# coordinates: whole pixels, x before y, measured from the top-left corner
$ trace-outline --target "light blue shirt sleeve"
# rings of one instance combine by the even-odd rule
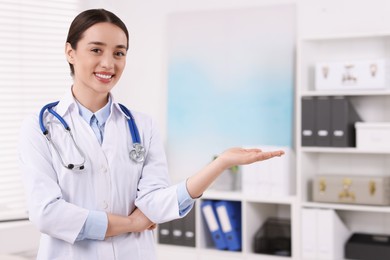
[[[186,181],[182,181],[184,182],[179,183],[177,187],[177,193],[179,209],[179,214],[181,217],[187,214],[192,208],[194,204],[195,200],[196,199],[191,198],[191,197],[188,192],[186,185]]]
[[[101,211],[90,211],[85,223],[82,229],[76,239],[76,241],[78,241],[87,239],[96,240],[104,240],[108,225],[108,220],[107,215],[105,212]]]

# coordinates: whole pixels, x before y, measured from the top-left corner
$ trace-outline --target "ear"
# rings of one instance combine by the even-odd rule
[[[68,63],[73,64],[74,60],[74,50],[69,42],[67,42],[65,46],[65,53]]]

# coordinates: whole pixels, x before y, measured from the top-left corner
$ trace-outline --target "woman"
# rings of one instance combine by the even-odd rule
[[[38,259],[143,259],[156,259],[153,232],[156,223],[161,223],[185,216],[193,206],[194,199],[200,197],[210,184],[226,169],[234,165],[251,163],[283,155],[282,151],[265,152],[255,149],[246,150],[238,148],[229,149],[202,170],[183,182],[170,187],[164,150],[155,126],[149,117],[140,113],[132,112],[145,153],[144,160],[132,160],[129,154],[134,141],[130,132],[129,114],[117,103],[110,92],[120,78],[125,66],[129,39],[126,25],[113,13],[100,9],[85,11],[78,15],[71,24],[66,43],[65,52],[73,79],[73,85],[59,102],[45,107],[39,115],[27,119],[22,126],[20,142],[20,163],[27,193],[30,219],[42,233]],[[65,120],[71,131],[75,142],[55,113]]]

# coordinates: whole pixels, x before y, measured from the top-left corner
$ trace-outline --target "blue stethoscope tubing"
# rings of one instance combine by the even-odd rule
[[[59,102],[58,101],[47,104],[41,110],[39,114],[39,122],[40,128],[43,134],[46,138],[48,142],[52,145],[56,153],[60,159],[62,165],[66,168],[71,170],[76,169],[83,170],[85,162],[85,156],[83,152],[77,144],[74,139],[69,126],[63,118],[53,109]],[[51,140],[48,129],[45,126],[43,117],[46,110],[57,118],[63,126],[65,130],[69,135],[74,145],[80,154],[82,158],[82,162],[78,164],[71,164],[73,163],[66,164],[63,159],[60,153],[58,148],[52,140]],[[129,110],[123,105],[119,104],[120,107],[124,114],[126,115],[129,128],[133,143],[133,147],[131,150],[129,155],[132,160],[138,163],[143,162],[145,158],[145,150],[141,143],[139,132],[137,127],[133,116]]]

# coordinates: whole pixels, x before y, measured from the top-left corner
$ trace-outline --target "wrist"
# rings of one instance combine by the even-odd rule
[[[219,156],[211,163],[213,163],[215,168],[219,171],[222,172],[230,167],[229,163],[228,162],[223,156],[223,155]]]

